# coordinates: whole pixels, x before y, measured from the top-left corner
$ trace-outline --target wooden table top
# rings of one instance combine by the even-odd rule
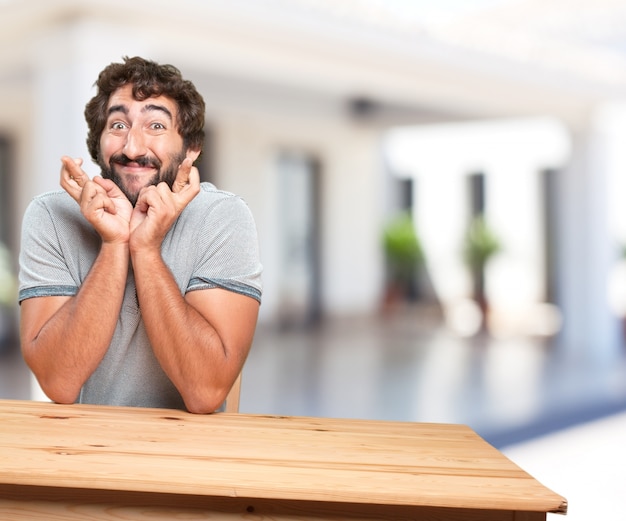
[[[461,425],[232,414],[195,415],[175,410],[56,404],[25,401],[0,400],[0,484],[169,493],[232,497],[464,508],[482,508],[566,513],[566,500],[545,487],[467,427]]]

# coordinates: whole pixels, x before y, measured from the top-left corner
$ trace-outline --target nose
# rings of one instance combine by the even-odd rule
[[[126,141],[123,148],[123,153],[130,159],[134,159],[146,155],[146,145],[142,129],[134,126],[131,127],[126,136]]]

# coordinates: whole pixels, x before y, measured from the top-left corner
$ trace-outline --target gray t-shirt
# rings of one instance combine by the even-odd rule
[[[262,289],[261,278],[262,267],[260,262],[256,227],[250,210],[243,200],[233,194],[218,190],[210,183],[202,183],[200,192],[183,211],[164,239],[162,246],[162,256],[172,273],[182,294],[199,289],[221,288],[239,293],[260,301]],[[43,194],[35,198],[28,207],[23,220],[19,280],[19,301],[39,296],[72,296],[76,294],[97,257],[101,242],[99,235],[82,215],[79,206],[66,192],[60,190]],[[84,403],[185,409],[182,397],[161,368],[150,346],[138,304],[132,268],[129,269],[122,308],[111,343],[104,358],[81,390],[79,402]]]

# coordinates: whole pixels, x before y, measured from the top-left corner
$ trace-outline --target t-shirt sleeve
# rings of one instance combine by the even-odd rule
[[[41,198],[35,198],[29,205],[24,215],[22,224],[21,247],[19,261],[19,290],[18,301],[21,302],[27,298],[43,296],[74,296],[78,290],[78,285],[72,275],[65,259],[64,253],[55,228],[55,224],[46,205]]]
[[[245,202],[237,196],[231,196],[223,199],[208,212],[203,228],[198,236],[197,247],[198,261],[188,287],[187,291],[212,288],[220,288],[246,295],[261,302],[262,286],[261,278],[262,268],[260,260],[257,229],[251,211]]]

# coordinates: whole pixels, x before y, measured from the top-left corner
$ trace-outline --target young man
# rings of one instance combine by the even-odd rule
[[[198,413],[218,411],[245,361],[253,338],[261,296],[261,272],[255,224],[248,208],[240,198],[201,181],[193,163],[200,156],[204,135],[204,101],[193,85],[182,78],[177,68],[136,57],[108,65],[98,76],[96,96],[86,105],[85,114],[89,129],[87,143],[91,158],[100,166],[102,175],[90,180],[81,168],[82,160],[62,157],[61,190],[40,195],[32,201],[24,217],[20,261],[21,342],[23,355],[47,396],[55,402],[181,408]]]

